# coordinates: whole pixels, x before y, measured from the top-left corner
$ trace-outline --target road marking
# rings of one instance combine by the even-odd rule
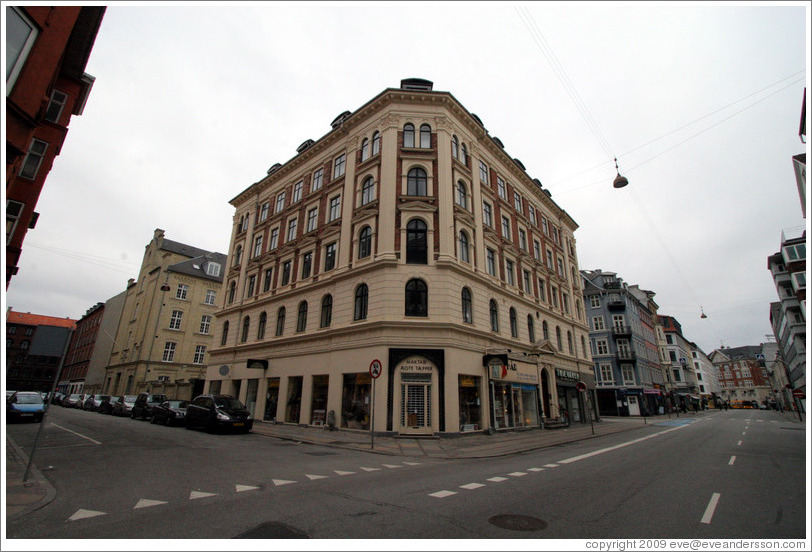
[[[509,478],[502,477],[496,476],[498,477],[493,477],[486,480],[493,482],[500,482],[505,481]]]
[[[741,446],[743,441],[741,440],[739,440],[737,444],[737,446]]]
[[[729,465],[733,465],[736,459],[736,456],[734,455],[730,457]]]
[[[460,488],[471,490],[483,487],[486,485],[479,483],[470,483],[465,485],[461,485]]]
[[[383,464],[383,466],[391,469],[400,468],[404,466],[397,465]]]
[[[310,479],[310,480],[314,480],[328,478],[328,476],[322,475],[318,475],[306,474],[306,477]]]
[[[417,465],[421,465],[421,463],[419,462],[403,462],[403,464],[412,466]]]
[[[554,468],[558,467],[558,464],[545,464],[544,467],[547,468]]]
[[[214,496],[216,496],[216,493],[211,493],[195,491],[190,492],[189,500],[191,500],[203,498]]]
[[[376,468],[360,467],[361,470],[368,472],[376,471],[380,471],[380,468]]]
[[[102,443],[91,438],[81,434],[54,423],[51,423],[52,426],[62,429],[68,432],[88,440],[98,445],[101,445]]]
[[[275,486],[279,486],[291,484],[296,483],[296,481],[285,480],[277,479],[272,479],[272,483],[273,482]]]
[[[357,473],[355,472],[335,470],[334,471],[335,473],[341,476],[351,475]]]
[[[708,505],[701,520],[701,523],[710,524],[720,497],[720,493],[713,493]]]
[[[443,498],[457,494],[458,493],[450,491],[444,490],[438,492],[432,493],[428,495],[431,496],[438,498]]]
[[[687,425],[682,425],[630,441],[622,443],[609,447],[559,461],[558,464],[566,464],[570,463],[615,450],[661,435],[688,427]],[[545,467],[555,467],[555,465],[545,465]]]
[[[140,499],[138,503],[134,507],[134,509],[145,508],[159,505],[163,504],[167,504],[167,502],[157,500],[145,499]]]
[[[527,475],[527,473],[525,472],[512,472],[514,473],[510,473],[507,475],[514,477],[519,477]]]
[[[545,468],[537,468],[533,467],[535,468],[529,468],[528,471],[535,472],[544,471]]]
[[[236,492],[241,492],[260,489],[260,487],[254,486],[241,485],[237,484],[235,487]]]
[[[69,518],[68,521],[75,521],[81,519],[89,518],[98,516],[107,514],[104,512],[95,511],[80,509]]]

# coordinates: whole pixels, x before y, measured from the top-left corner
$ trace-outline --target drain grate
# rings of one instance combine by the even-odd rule
[[[516,531],[538,531],[546,529],[548,524],[543,520],[529,516],[521,515],[504,514],[493,516],[487,521],[495,526],[504,529]]]
[[[309,538],[307,534],[299,530],[280,522],[266,522],[233,538],[244,539],[305,539]]]

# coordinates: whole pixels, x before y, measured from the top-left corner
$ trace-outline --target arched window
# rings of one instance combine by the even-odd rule
[[[372,138],[372,155],[374,156],[380,153],[381,141],[381,136],[379,132],[375,131]]]
[[[421,168],[412,168],[407,174],[407,195],[412,196],[427,196],[427,173]]]
[[[305,332],[307,322],[308,304],[306,301],[302,301],[299,305],[298,311],[297,324],[297,332]]]
[[[263,311],[260,315],[259,320],[257,336],[257,339],[260,340],[264,339],[265,335],[267,316],[266,312]]]
[[[361,205],[365,205],[369,203],[375,199],[374,186],[374,181],[372,177],[369,177],[363,181],[361,192]]]
[[[562,335],[560,327],[556,326],[556,333],[557,347],[559,351],[563,351],[562,340]]]
[[[423,124],[420,128],[420,148],[429,149],[431,148],[431,127],[427,124]]]
[[[405,292],[405,316],[417,316],[424,317],[428,315],[428,294],[427,287],[424,281],[419,279],[413,279],[406,283]]]
[[[543,339],[547,341],[549,341],[549,336],[548,325],[546,321],[543,321],[542,327],[543,335]]]
[[[222,335],[221,342],[221,346],[225,346],[227,342],[229,329],[229,322],[225,321],[223,325]]]
[[[528,337],[531,344],[535,343],[535,338],[534,321],[532,315],[527,315]]]
[[[354,320],[362,320],[367,318],[368,302],[368,286],[365,284],[360,284],[356,290],[355,296],[354,315]]]
[[[415,148],[415,129],[413,124],[408,123],[403,126],[403,147],[410,148]]]
[[[463,321],[466,323],[473,323],[472,308],[472,298],[471,293],[469,288],[466,287],[462,289],[461,297],[462,313]]]
[[[459,158],[459,143],[458,139],[455,134],[452,136],[451,145],[451,152],[453,157],[455,158]]]
[[[461,179],[457,184],[457,188],[456,201],[457,205],[458,205],[464,209],[468,210],[468,198],[467,187],[465,183]]]
[[[490,299],[490,316],[491,330],[495,332],[499,331],[498,307],[497,303],[494,299]]]
[[[361,145],[361,160],[362,162],[366,160],[370,157],[370,143],[368,138],[363,138]]]
[[[406,262],[412,264],[427,264],[427,252],[428,248],[427,235],[427,225],[421,219],[413,219],[407,225],[407,243]]]
[[[321,310],[320,327],[324,328],[331,326],[332,311],[333,301],[332,296],[328,294],[324,297],[322,301]]]
[[[245,342],[247,341],[250,323],[250,317],[246,316],[243,321],[242,331],[241,336],[241,342]]]
[[[228,299],[228,303],[230,304],[234,302],[236,290],[236,282],[232,281],[229,287]]]
[[[515,308],[511,307],[509,311],[509,316],[511,332],[511,336],[514,338],[518,338],[518,331],[517,314]]]
[[[372,237],[372,232],[370,226],[365,226],[361,231],[359,235],[358,254],[358,258],[360,259],[368,257],[371,255]]]
[[[574,354],[573,339],[573,337],[571,331],[567,331],[568,350],[570,354]]]
[[[279,308],[277,316],[276,336],[282,336],[284,331],[285,322],[286,314],[286,309],[284,306]]]
[[[467,233],[462,229],[459,234],[459,257],[461,262],[470,263],[469,245],[469,241]]]

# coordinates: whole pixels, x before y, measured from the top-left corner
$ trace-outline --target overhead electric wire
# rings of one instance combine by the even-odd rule
[[[101,256],[91,255],[85,253],[63,249],[51,246],[40,245],[35,243],[26,242],[26,247],[30,247],[75,260],[122,273],[129,274],[137,273],[139,268],[138,265],[125,262],[120,262],[110,258]]]

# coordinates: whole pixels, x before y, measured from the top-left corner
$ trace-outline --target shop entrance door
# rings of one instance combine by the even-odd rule
[[[634,416],[640,416],[640,410],[638,402],[638,397],[633,395],[627,395],[627,399],[629,407],[629,415]]]
[[[414,381],[402,381],[401,388],[401,426],[399,432],[406,434],[432,434],[431,421],[431,384],[428,382]]]
[[[524,416],[522,410],[522,395],[520,387],[513,387],[512,390],[513,412],[513,418],[515,427],[520,427],[524,425]]]

